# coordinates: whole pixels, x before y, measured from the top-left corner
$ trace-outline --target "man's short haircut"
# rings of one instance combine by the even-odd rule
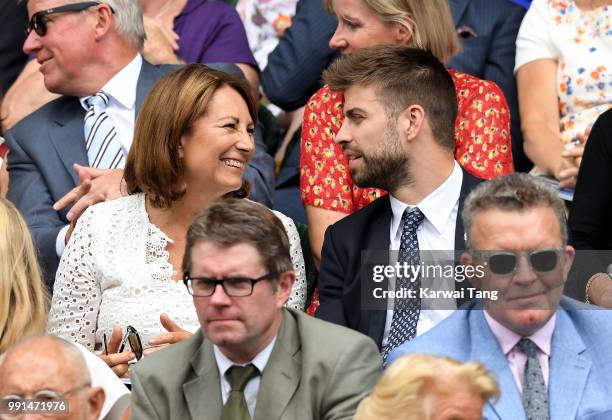
[[[124,38],[135,48],[139,51],[142,51],[145,39],[145,34],[142,11],[141,7],[140,0],[97,0],[101,3],[106,4],[112,8],[114,12],[115,31]],[[83,0],[70,0],[65,3],[76,3]]]
[[[332,90],[345,91],[352,86],[374,87],[379,101],[384,105],[388,120],[396,120],[401,112],[411,105],[419,105],[423,107],[437,144],[452,150],[455,144],[455,123],[458,105],[453,80],[444,66],[431,52],[400,45],[383,45],[364,49],[341,57],[331,64],[323,74],[323,78]]]
[[[236,91],[245,101],[254,124],[257,120],[258,105],[251,95],[251,89],[246,80],[210,68],[200,64],[188,64],[160,79],[145,98],[135,124],[133,143],[129,152],[124,174],[128,193],[145,192],[152,205],[159,208],[167,208],[184,195],[186,188],[183,177],[183,161],[180,156],[181,152],[181,137],[188,134],[198,119],[204,116],[215,93],[225,85]],[[231,195],[242,197],[248,195],[247,187],[241,189]]]
[[[367,7],[371,10],[384,22],[392,22],[403,26],[411,35],[408,45],[416,48],[430,50],[441,62],[446,62],[461,49],[449,5],[447,0],[363,0]],[[327,11],[333,14],[333,0],[325,0]]]
[[[499,389],[496,382],[483,365],[476,362],[461,363],[451,358],[424,354],[411,354],[397,359],[384,373],[370,395],[361,402],[357,410],[355,420],[394,420],[400,418],[404,420],[425,420],[432,419],[437,397],[451,394],[460,389],[470,391],[481,398],[485,402],[492,398],[499,398]]]
[[[462,217],[467,238],[466,245],[471,249],[473,245],[471,241],[472,228],[474,219],[476,213],[491,210],[500,210],[512,212],[523,212],[540,207],[549,208],[554,211],[560,228],[560,238],[565,245],[568,239],[564,202],[559,198],[558,193],[543,181],[533,176],[522,173],[515,173],[503,176],[481,183],[470,193],[466,199],[462,213]]]
[[[290,255],[290,246],[288,237],[283,223],[271,210],[264,206],[246,199],[229,198],[212,204],[199,216],[193,221],[188,230],[185,250],[182,267],[184,272],[190,272],[192,265],[191,253],[193,248],[197,243],[206,241],[228,248],[238,244],[246,243],[256,248],[260,255],[262,263],[270,273],[281,273],[294,270]],[[274,283],[278,283],[278,278],[274,278]]]
[[[73,374],[78,376],[82,381],[77,385],[86,384],[91,385],[91,377],[90,372],[84,357],[75,344],[53,335],[42,334],[40,335],[28,336],[16,343],[3,354],[4,358],[0,359],[0,369],[2,366],[2,362],[9,360],[13,357],[17,356],[23,352],[23,347],[32,348],[32,346],[37,344],[42,345],[41,350],[48,349],[50,344],[54,344],[59,347],[64,358],[63,362],[68,361],[67,365]]]

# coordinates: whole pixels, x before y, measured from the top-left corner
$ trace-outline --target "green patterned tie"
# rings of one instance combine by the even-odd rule
[[[231,391],[227,401],[223,407],[220,420],[251,420],[247,404],[244,394],[244,389],[250,380],[259,375],[259,370],[252,364],[243,367],[239,366],[233,366],[228,370],[226,374],[231,387]]]

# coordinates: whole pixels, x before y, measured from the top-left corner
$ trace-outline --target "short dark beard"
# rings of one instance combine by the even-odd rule
[[[362,188],[370,187],[383,189],[393,194],[400,186],[413,184],[414,180],[410,172],[410,158],[401,149],[399,137],[394,124],[388,124],[385,130],[384,136],[381,144],[380,153],[368,156],[362,155],[362,164],[363,170],[360,172],[352,172],[353,180],[356,185]]]

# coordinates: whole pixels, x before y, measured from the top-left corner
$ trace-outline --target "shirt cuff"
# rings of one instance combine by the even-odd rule
[[[61,258],[65,248],[65,237],[70,225],[65,225],[59,232],[57,237],[56,240],[56,252],[57,256]]]

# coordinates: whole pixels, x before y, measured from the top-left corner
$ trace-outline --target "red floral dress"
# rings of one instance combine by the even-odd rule
[[[341,146],[333,142],[333,138],[340,128],[344,119],[343,110],[344,98],[342,93],[333,91],[327,86],[323,86],[309,101],[306,106],[301,136],[301,159],[300,170],[301,196],[303,204],[351,214],[387,192],[380,189],[368,188],[364,189],[354,186],[348,164],[348,159],[344,154]],[[495,83],[477,78],[465,73],[449,70],[455,85],[458,103],[458,113],[455,125],[455,158],[464,169],[478,178],[488,179],[514,172],[511,147],[509,107],[501,90]]]

